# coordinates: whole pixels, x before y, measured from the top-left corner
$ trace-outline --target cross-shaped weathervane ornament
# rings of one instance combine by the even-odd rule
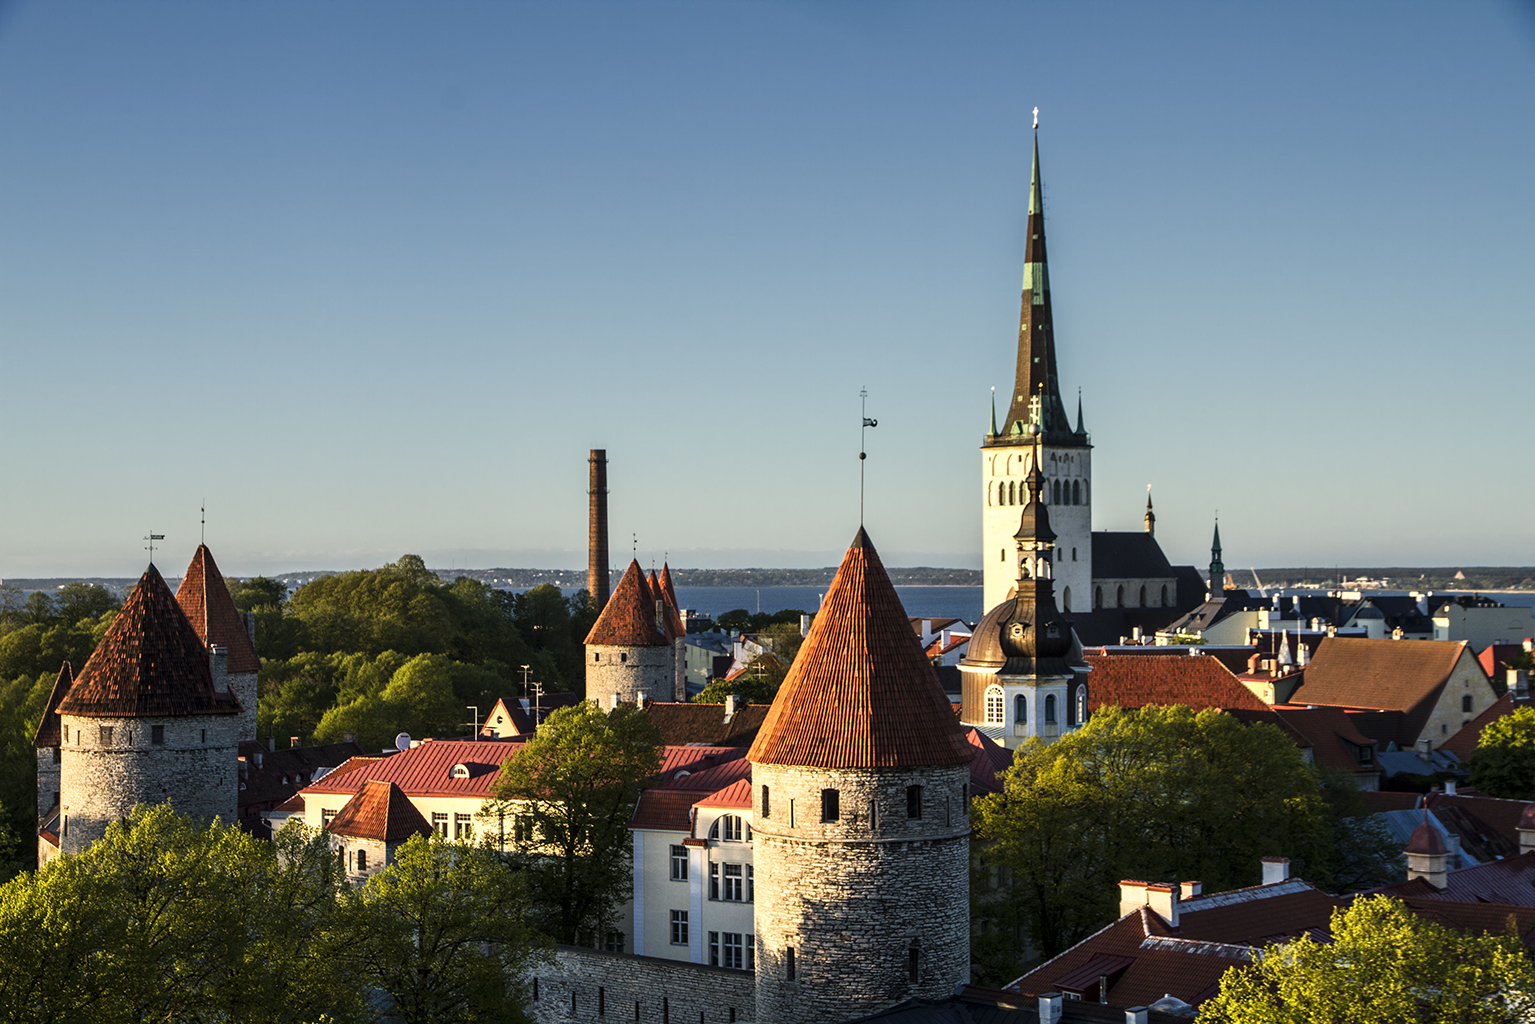
[[[154,542],[159,541],[164,539],[164,535],[152,533],[142,538],[149,542],[147,548],[150,555],[150,561],[153,565]]]
[[[1042,406],[1040,395],[1036,394],[1030,398],[1029,405],[1031,424],[1041,424]]]

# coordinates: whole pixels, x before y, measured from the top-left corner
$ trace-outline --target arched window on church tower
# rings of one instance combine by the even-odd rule
[[[1045,698],[1044,721],[1047,724],[1055,724],[1057,720],[1056,709],[1056,696],[1053,694],[1047,694]]]
[[[1080,505],[1082,496],[1081,483],[1079,479],[1072,482],[1072,499],[1071,504],[1076,505]]]
[[[1027,721],[1027,700],[1025,694],[1016,694],[1014,701],[1014,716],[1015,724],[1025,724]]]
[[[1061,481],[1058,479],[1053,482],[1052,491],[1051,504],[1059,505],[1061,502]]]
[[[1069,586],[1063,589],[1063,610],[1069,613],[1071,610],[1071,590]]]
[[[1116,592],[1116,603],[1115,607],[1124,607],[1124,589],[1123,585],[1118,585]]]
[[[1009,482],[1007,486],[1008,494],[1007,504],[1011,505],[1015,503],[1015,488],[1013,483]]]
[[[986,724],[1004,725],[1004,697],[1002,688],[998,686],[992,686],[987,689],[985,696],[985,714]]]
[[[1103,599],[1102,588],[1101,587],[1095,587],[1094,594],[1094,609],[1101,609],[1103,606]]]
[[[1139,592],[1139,607],[1146,607],[1146,596],[1147,598],[1146,586],[1142,585]]]
[[[1165,584],[1161,586],[1160,607],[1168,607],[1168,595],[1166,586]]]

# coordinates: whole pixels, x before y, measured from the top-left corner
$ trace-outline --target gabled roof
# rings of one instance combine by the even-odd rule
[[[200,544],[178,587],[176,599],[204,644],[215,644],[227,650],[227,670],[231,673],[254,673],[260,670],[260,660],[256,653],[243,619],[234,604],[224,580],[207,546]]]
[[[382,781],[369,781],[345,805],[325,828],[337,835],[387,842],[401,842],[417,834],[429,837],[434,830],[397,785]]]
[[[1265,722],[1275,725],[1292,737],[1298,746],[1311,749],[1314,762],[1322,766],[1358,774],[1378,774],[1380,769],[1373,753],[1379,742],[1359,731],[1355,719],[1358,714],[1339,708],[1323,706],[1308,707],[1289,705],[1277,705],[1266,711],[1233,709],[1232,713],[1245,722]],[[1354,751],[1368,748],[1372,751],[1369,764],[1362,764]]]
[[[1269,707],[1255,695],[1218,659],[1204,656],[1142,656],[1134,654],[1086,655],[1092,671],[1088,679],[1089,710],[1109,705],[1131,708],[1153,705],[1185,705],[1197,710],[1210,708],[1264,711]]]
[[[156,568],[151,563],[57,709],[61,714],[103,717],[139,717],[237,713],[241,706],[231,694],[214,692],[205,646]]]
[[[754,740],[770,709],[770,705],[748,705],[741,707],[727,720],[724,704],[656,702],[646,704],[645,710],[662,734],[663,742],[669,745],[701,744],[749,747]]]
[[[861,526],[825,597],[822,607],[773,703],[748,757],[756,763],[836,768],[957,765],[970,763],[974,756],[930,663],[925,657],[888,576],[866,532]]]
[[[1331,637],[1321,640],[1307,667],[1304,682],[1292,697],[1294,703],[1314,704],[1402,711],[1405,715],[1405,742],[1413,742],[1421,732],[1449,676],[1462,656],[1468,656],[1466,643]]]
[[[747,776],[696,801],[694,807],[733,809],[751,809],[753,805],[752,782]]]
[[[1013,752],[996,743],[975,727],[965,727],[966,740],[977,751],[971,763],[970,782],[972,794],[1001,793],[1003,786],[1002,774],[1013,764]]]
[[[1174,579],[1174,571],[1153,534],[1143,532],[1116,532],[1096,531],[1091,534],[1093,575],[1095,580],[1134,579]]]
[[[1483,729],[1493,721],[1513,712],[1515,705],[1513,692],[1507,692],[1453,735],[1449,740],[1440,745],[1440,749],[1452,751],[1463,761],[1469,761],[1477,746]]]
[[[62,666],[52,689],[34,736],[34,747],[39,748],[53,747],[61,745],[61,731],[59,717],[57,711],[60,704],[71,688],[73,681],[72,665],[66,660]]]
[[[1524,653],[1524,648],[1522,643],[1514,644],[1491,644],[1481,650],[1477,656],[1479,663],[1490,678],[1505,670],[1507,661]]]
[[[1535,852],[1514,856],[1484,864],[1448,872],[1445,889],[1437,889],[1419,878],[1385,887],[1373,891],[1387,895],[1472,903],[1492,903],[1535,908]]]
[[[666,633],[657,623],[655,600],[637,560],[631,561],[584,642],[589,645],[642,646],[662,646],[669,643]]]

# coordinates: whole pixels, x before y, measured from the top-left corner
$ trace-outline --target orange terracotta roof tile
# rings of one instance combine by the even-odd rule
[[[241,708],[233,696],[213,691],[206,650],[201,639],[155,567],[150,564],[57,710],[66,715],[109,717],[172,716],[200,714],[236,714]]]
[[[860,528],[829,589],[815,621],[777,695],[748,756],[752,762],[827,768],[928,766],[969,764],[974,755],[930,662],[925,657],[887,573],[865,531]]]
[[[674,635],[674,639],[686,636],[687,632],[686,627],[680,616],[680,609],[668,564],[663,563],[659,580],[661,598],[665,601],[671,620],[671,625]]]
[[[211,554],[205,545],[200,544],[178,587],[176,599],[205,644],[215,644],[227,650],[227,670],[231,673],[251,673],[259,671],[260,664],[244,622],[229,593],[228,588]]]
[[[61,731],[58,707],[71,688],[73,681],[72,667],[69,662],[64,661],[51,692],[34,736],[34,747],[39,748],[59,746],[61,742]]]
[[[633,829],[651,829],[690,834],[692,829],[691,810],[698,794],[694,791],[653,788],[641,793],[635,812],[627,827]]]
[[[1088,678],[1089,709],[1094,711],[1103,706],[1134,708],[1152,705],[1184,705],[1197,710],[1212,708],[1264,711],[1269,707],[1254,694],[1218,659],[1204,656],[1145,656],[1134,654],[1087,655],[1085,659],[1092,671]]]
[[[664,629],[658,626],[654,600],[638,562],[632,560],[584,642],[589,645],[661,646],[670,643]]]
[[[748,777],[736,781],[730,785],[714,792],[702,799],[696,801],[693,806],[710,808],[751,809],[753,805],[752,781]]]
[[[431,836],[432,828],[399,787],[391,782],[370,781],[343,807],[327,826],[328,831],[338,835],[388,842],[403,841],[416,834]]]

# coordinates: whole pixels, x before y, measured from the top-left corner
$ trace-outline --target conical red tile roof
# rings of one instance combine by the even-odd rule
[[[361,790],[347,802],[326,827],[334,834],[386,842],[404,841],[414,834],[430,836],[433,828],[394,782],[374,780],[366,783]]]
[[[921,648],[885,569],[865,532],[861,527],[832,583],[819,612],[747,756],[754,763],[833,768],[928,766],[969,764],[974,753],[932,667]]]
[[[175,597],[205,644],[211,643],[226,648],[228,673],[259,672],[260,663],[243,620],[230,595],[226,584],[211,554],[205,545],[200,544],[182,579]]]
[[[73,673],[71,663],[65,660],[56,679],[34,736],[34,747],[39,748],[59,746],[61,742],[60,720],[57,711],[59,705],[68,693],[73,683]]]
[[[636,560],[632,560],[585,640],[586,644],[615,645],[660,646],[669,642],[665,632],[657,625],[654,598],[641,568]]]
[[[680,613],[680,608],[668,565],[664,562],[660,574],[659,581],[672,622],[672,627],[675,637],[684,637],[687,632],[685,624],[682,620]]]
[[[214,693],[206,650],[199,635],[175,599],[157,569],[151,563],[57,709],[61,714],[106,717],[169,716],[200,714],[233,714],[241,710],[238,701],[228,694]]]

